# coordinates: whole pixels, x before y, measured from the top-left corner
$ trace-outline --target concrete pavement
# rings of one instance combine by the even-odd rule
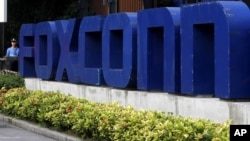
[[[0,121],[0,141],[56,141],[56,140],[31,132],[27,131],[23,129],[12,125],[4,122]]]
[[[32,124],[28,122],[16,119],[0,114],[0,141],[84,141],[79,138],[71,136],[58,132],[51,130],[47,128],[43,128],[39,126]]]

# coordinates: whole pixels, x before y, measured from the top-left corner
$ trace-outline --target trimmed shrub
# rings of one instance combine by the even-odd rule
[[[18,74],[13,74],[9,73],[11,74],[0,73],[0,88],[5,87],[5,89],[8,89],[6,90],[13,88],[24,87],[24,79]]]
[[[223,123],[218,123],[204,119],[187,118],[155,111],[136,110],[131,107],[123,107],[116,103],[98,103],[90,102],[84,99],[80,99],[70,96],[63,95],[58,92],[52,92],[32,91],[22,88],[10,89],[6,94],[0,95],[0,111],[3,113],[27,120],[31,120],[44,125],[47,127],[56,129],[62,131],[70,131],[83,138],[89,138],[106,141],[187,141],[229,141],[229,129],[230,121]],[[2,94],[6,91],[0,90]]]

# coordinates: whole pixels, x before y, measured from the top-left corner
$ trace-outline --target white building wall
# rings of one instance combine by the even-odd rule
[[[82,85],[60,82],[49,81],[45,81],[35,78],[25,78],[25,84],[26,88],[32,90],[55,91],[59,91],[65,94],[69,94],[79,98],[84,98],[96,102],[117,102],[124,106],[131,106],[136,109],[155,110],[166,112],[171,112],[175,115],[179,115],[187,117],[203,118],[208,119],[219,122],[224,122],[230,118],[234,124],[250,124],[250,102],[236,102],[221,100],[217,98],[207,97],[201,97],[178,95],[160,92],[134,91],[136,90],[124,90],[107,87],[103,87]]]

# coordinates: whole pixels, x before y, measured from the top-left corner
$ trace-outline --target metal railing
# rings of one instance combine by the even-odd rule
[[[4,58],[0,58],[0,71],[5,70],[13,71],[14,72],[18,72],[18,64],[19,60],[18,62],[18,57],[2,57]]]

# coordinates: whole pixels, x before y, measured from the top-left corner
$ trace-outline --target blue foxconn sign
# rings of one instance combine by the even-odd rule
[[[214,94],[216,97],[226,99],[237,99],[250,98],[250,12],[248,7],[244,2],[236,1],[215,1],[213,2],[203,2],[194,4],[184,5],[180,7],[170,7],[142,10],[135,13],[123,13],[111,14],[107,16],[93,16],[80,19],[74,19],[42,22],[34,24],[23,24],[20,33],[20,64],[19,68],[20,72],[23,77],[36,77],[45,80],[62,81],[66,81],[70,83],[108,86],[119,88],[135,88],[139,90],[157,90],[165,92],[186,94],[190,95],[205,94]]]

